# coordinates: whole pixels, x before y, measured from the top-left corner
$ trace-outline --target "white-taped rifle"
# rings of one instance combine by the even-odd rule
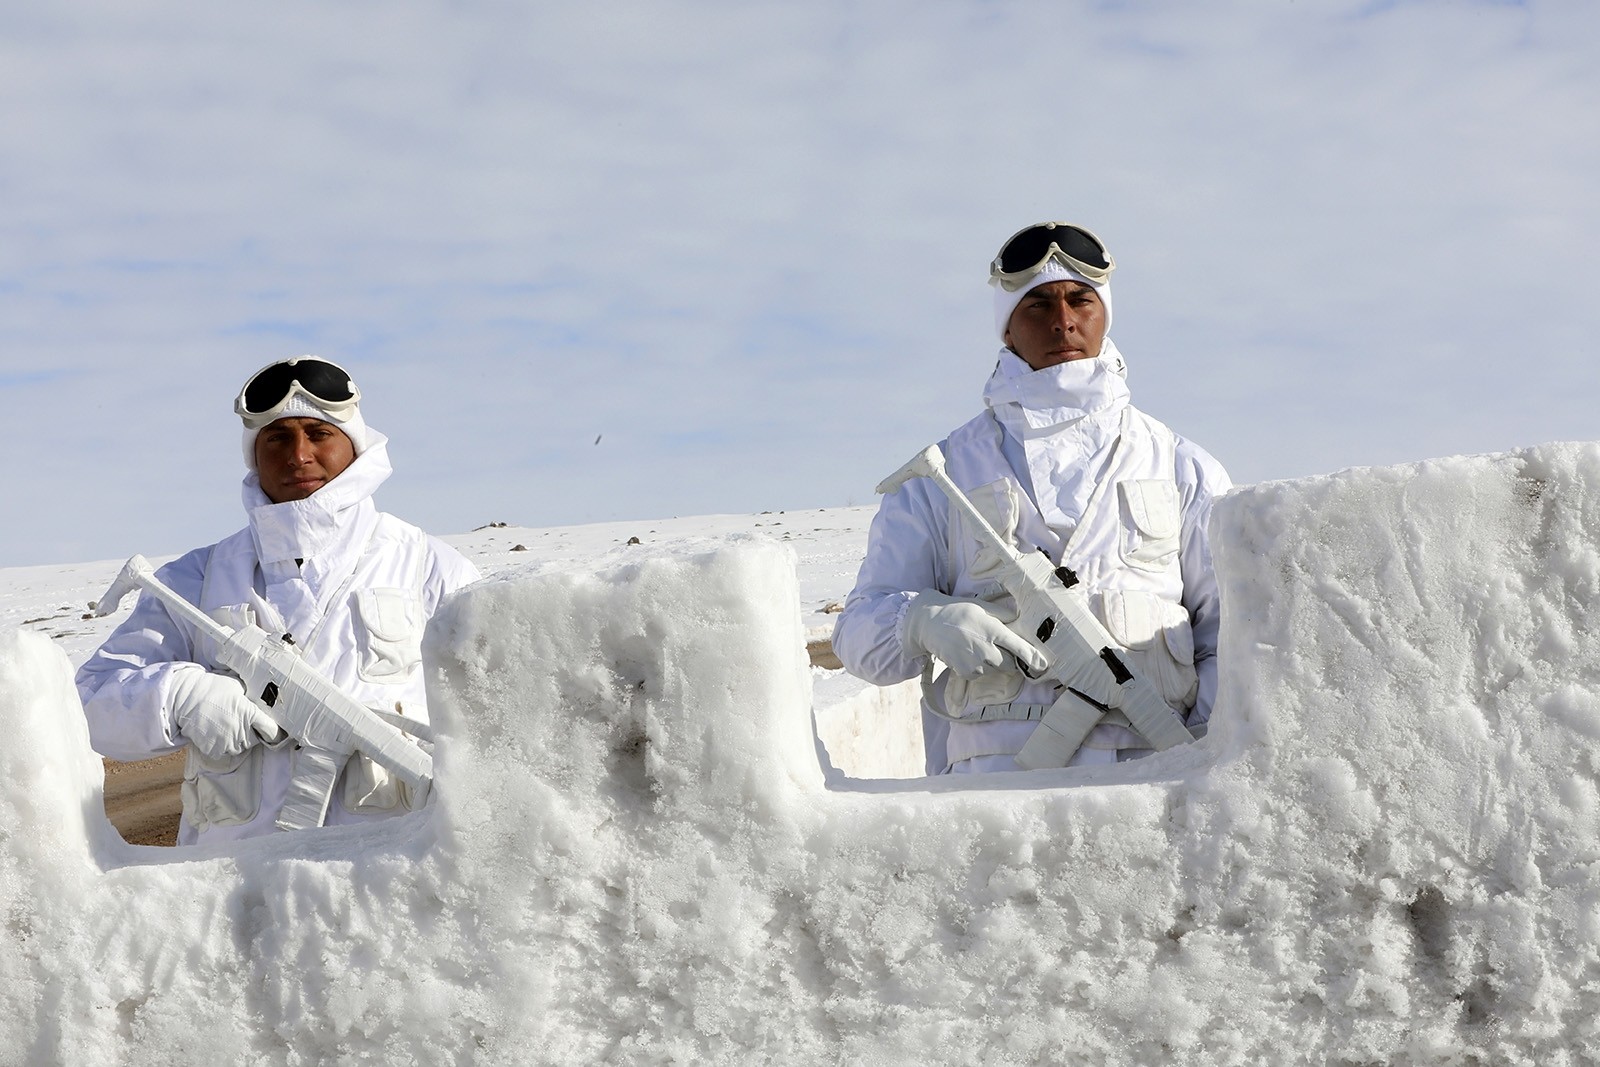
[[[115,611],[125,595],[139,587],[159,599],[175,617],[182,619],[215,643],[217,661],[242,679],[247,696],[301,745],[286,801],[276,821],[279,828],[289,830],[322,826],[338,773],[352,751],[359,751],[409,785],[415,807],[425,802],[433,778],[432,757],[405,735],[403,729],[426,737],[424,724],[369,708],[341,690],[306,661],[289,636],[275,637],[251,622],[235,629],[211,618],[156,577],[155,570],[141,554],[130,558],[95,608],[100,617]]]
[[[879,494],[891,493],[913,477],[927,477],[936,484],[1002,562],[995,576],[1016,602],[1017,618],[1007,626],[1047,656],[1050,664],[1042,671],[1024,673],[1036,679],[1047,679],[1064,687],[1014,759],[1024,769],[1064,767],[1106,713],[1117,709],[1154,748],[1163,750],[1195,739],[1149,679],[1136,672],[1134,657],[1118,645],[1094,614],[1076,574],[1064,564],[1058,568],[1043,552],[1022,553],[1000,535],[947,473],[944,456],[938,445],[931,445],[876,487]]]

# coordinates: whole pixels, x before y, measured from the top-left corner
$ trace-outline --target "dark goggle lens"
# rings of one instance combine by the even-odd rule
[[[256,375],[244,390],[245,409],[253,415],[267,412],[283,401],[296,381],[312,396],[330,403],[348,401],[353,396],[350,376],[338,366],[319,360],[301,360],[293,363],[283,362],[267,368]]]
[[[1077,228],[1069,226],[1036,226],[1022,232],[1006,244],[999,256],[1000,270],[1008,274],[1028,270],[1038,265],[1044,258],[1051,244],[1055,244],[1069,257],[1102,269],[1109,267],[1104,249],[1096,240]]]

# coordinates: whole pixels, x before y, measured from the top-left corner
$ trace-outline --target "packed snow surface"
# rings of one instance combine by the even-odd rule
[[[450,601],[431,626],[426,651],[433,705],[444,729],[435,806],[379,826],[277,836],[213,851],[125,846],[100,815],[100,782],[60,642],[20,629],[0,639],[0,899],[7,945],[0,955],[0,1063],[647,1063],[1582,1064],[1600,1058],[1600,640],[1592,619],[1600,589],[1600,445],[1564,445],[1250,487],[1219,502],[1213,536],[1224,602],[1221,690],[1209,737],[1193,746],[1113,768],[930,780],[910,777],[916,725],[899,690],[816,700],[803,646],[819,604],[800,602],[793,543],[738,533],[500,570]]]

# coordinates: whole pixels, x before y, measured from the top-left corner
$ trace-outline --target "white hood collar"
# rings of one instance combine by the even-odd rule
[[[278,503],[271,502],[260,487],[258,474],[253,471],[245,477],[241,491],[258,557],[264,563],[278,563],[288,560],[317,558],[341,543],[341,539],[352,533],[364,513],[375,509],[370,497],[393,471],[387,453],[387,437],[368,427],[366,448],[342,473],[305,499]]]
[[[1091,415],[1119,412],[1129,401],[1125,360],[1108,337],[1096,358],[1071,361],[1036,371],[1009,349],[1002,349],[996,368],[985,386],[984,400],[1002,423],[1037,432]]]

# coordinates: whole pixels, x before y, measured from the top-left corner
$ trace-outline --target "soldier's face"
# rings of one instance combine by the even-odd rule
[[[1105,307],[1092,287],[1076,281],[1064,280],[1041,285],[1029,291],[1012,313],[1005,337],[1006,345],[1035,370],[1071,361],[1098,357],[1106,332]]]
[[[345,434],[333,424],[315,418],[291,417],[276,420],[260,431],[255,442],[256,467],[263,492],[274,504],[306,498],[343,472],[355,459],[353,444]]]

